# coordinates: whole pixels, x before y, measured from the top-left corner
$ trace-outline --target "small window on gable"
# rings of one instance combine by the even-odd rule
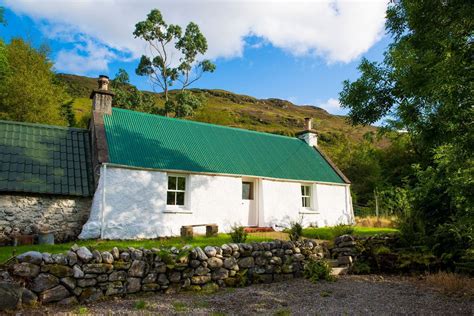
[[[171,205],[184,206],[185,204],[186,182],[186,177],[184,176],[172,175],[168,175],[168,179],[167,200],[167,205]]]
[[[301,185],[302,204],[303,207],[306,208],[310,208],[311,206],[311,186],[309,185]]]

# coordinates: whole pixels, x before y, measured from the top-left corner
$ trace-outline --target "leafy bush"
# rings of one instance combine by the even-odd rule
[[[297,222],[291,222],[289,232],[289,237],[291,241],[298,241],[302,235],[303,233],[303,228],[301,224]]]
[[[331,267],[326,260],[312,260],[305,264],[304,271],[304,276],[312,282],[315,283],[320,280],[334,281],[335,277],[331,275]]]
[[[235,225],[231,227],[231,231],[229,234],[231,238],[234,243],[243,243],[246,241],[248,234],[243,226]]]
[[[367,263],[363,261],[355,261],[352,267],[351,268],[351,273],[356,274],[370,274],[371,270],[370,265]]]
[[[349,225],[346,225],[340,224],[333,227],[334,233],[334,237],[337,237],[343,235],[350,235],[354,233],[354,227]]]

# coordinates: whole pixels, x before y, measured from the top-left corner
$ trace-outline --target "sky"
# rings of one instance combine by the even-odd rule
[[[348,0],[342,1],[276,0],[105,0],[0,0],[0,6],[6,7],[5,16],[8,26],[0,26],[0,36],[7,42],[14,37],[21,37],[28,40],[36,47],[45,43],[51,48],[51,57],[56,72],[69,73],[94,77],[104,73],[113,79],[119,68],[124,68],[129,74],[132,83],[144,90],[153,90],[147,78],[135,75],[135,69],[142,54],[146,53],[146,43],[133,37],[134,24],[145,19],[151,9],[159,9],[167,23],[180,25],[184,28],[191,21],[197,23],[208,41],[208,50],[203,58],[211,59],[217,66],[215,73],[205,75],[191,87],[199,88],[222,89],[259,98],[276,98],[285,99],[299,105],[313,105],[321,107],[333,114],[346,114],[347,110],[340,107],[338,97],[344,79],[355,80],[358,76],[357,67],[363,57],[373,60],[381,60],[389,41],[384,31],[386,0]]]

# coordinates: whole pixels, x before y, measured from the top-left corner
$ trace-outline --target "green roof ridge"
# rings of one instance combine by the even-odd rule
[[[285,138],[295,140],[301,140],[296,137],[288,136],[277,134],[252,130],[236,127],[227,126],[204,122],[189,120],[180,118],[168,117],[157,114],[153,114],[149,113],[135,111],[127,109],[117,108],[113,108],[114,111],[119,110],[117,111],[131,112],[146,116],[157,117],[161,119],[173,120],[180,121],[192,124],[202,125],[206,126],[215,127],[226,129],[236,130],[253,133]]]

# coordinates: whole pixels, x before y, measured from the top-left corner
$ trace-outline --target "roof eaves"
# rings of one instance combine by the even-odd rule
[[[321,149],[316,146],[313,146],[313,148],[321,154],[321,155],[326,161],[333,169],[343,181],[347,184],[351,184],[351,182],[336,165]]]

